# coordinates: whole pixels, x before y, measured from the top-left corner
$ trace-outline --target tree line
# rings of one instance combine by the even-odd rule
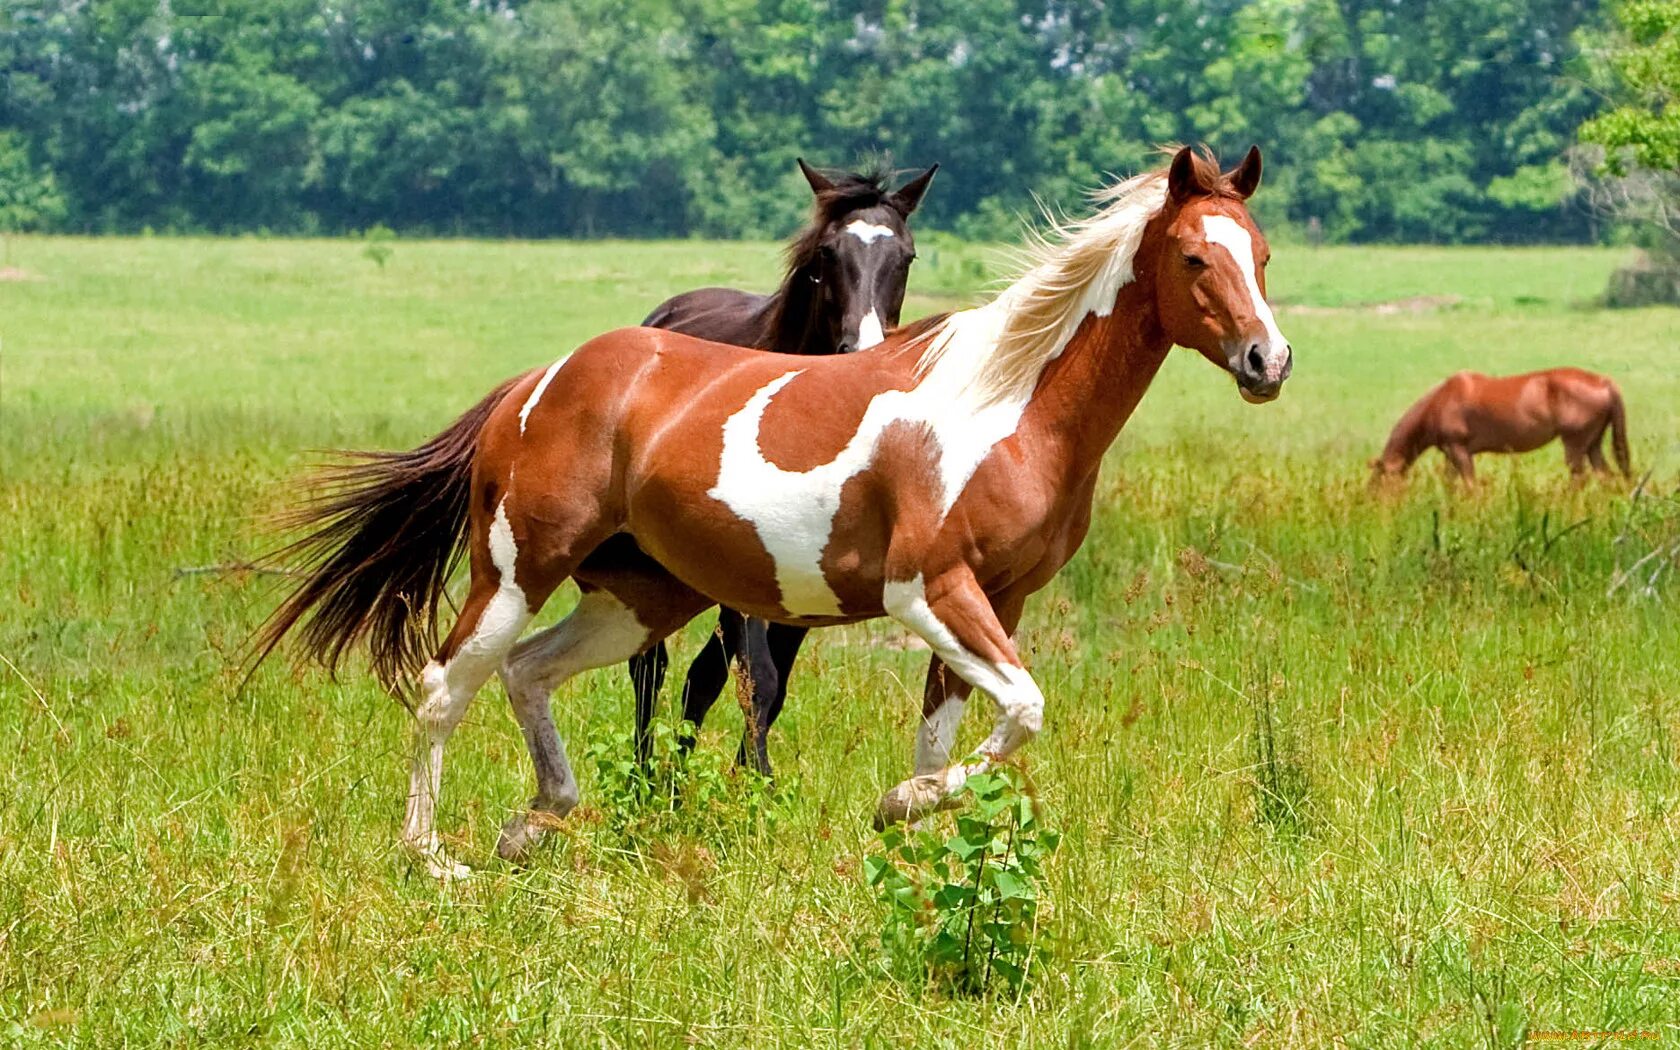
[[[847,168],[871,159],[903,167],[943,164],[920,221],[974,236],[1009,235],[1036,198],[1070,206],[1105,173],[1140,170],[1160,143],[1206,141],[1231,159],[1254,141],[1266,150],[1268,189],[1255,199],[1263,220],[1343,241],[1561,241],[1596,235],[1565,161],[1579,126],[1599,110],[1582,49],[1609,19],[1595,0],[0,0],[0,225],[68,231],[348,232],[383,224],[404,232],[528,236],[780,236],[801,219],[807,196],[794,159]]]

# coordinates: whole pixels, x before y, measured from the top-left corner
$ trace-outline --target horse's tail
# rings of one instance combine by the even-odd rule
[[[1611,399],[1609,411],[1613,449],[1618,465],[1624,476],[1632,477],[1631,459],[1627,436],[1624,403],[1619,389],[1613,382],[1610,386]]]
[[[296,567],[304,578],[299,586],[261,628],[253,643],[252,670],[268,657],[290,631],[308,616],[300,631],[302,653],[334,670],[349,647],[366,638],[373,671],[392,690],[418,670],[436,649],[439,602],[450,575],[464,553],[469,523],[469,500],[473,466],[481,429],[508,391],[524,377],[504,382],[435,437],[409,452],[353,452],[320,473],[321,491],[279,519],[283,527],[312,530],[275,553],[275,557]]]

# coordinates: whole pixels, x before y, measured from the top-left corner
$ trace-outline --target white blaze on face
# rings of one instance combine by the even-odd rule
[[[884,337],[882,325],[876,310],[872,307],[860,322],[857,341],[857,350],[866,350],[880,343]]]
[[[1288,341],[1279,330],[1273,313],[1259,287],[1255,270],[1252,238],[1247,230],[1233,218],[1221,215],[1210,215],[1203,218],[1204,234],[1209,242],[1225,248],[1232,256],[1242,275],[1251,300],[1254,314],[1265,329],[1267,340],[1261,351],[1265,360],[1268,375],[1275,377],[1288,359]]]
[[[871,223],[858,218],[845,227],[845,231],[855,237],[866,245],[872,244],[875,240],[883,238],[893,238],[896,234],[890,227],[880,224]]]

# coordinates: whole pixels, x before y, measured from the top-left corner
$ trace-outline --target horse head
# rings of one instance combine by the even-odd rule
[[[1292,370],[1292,352],[1265,298],[1265,272],[1270,252],[1266,241],[1251,216],[1245,203],[1261,182],[1261,154],[1253,146],[1238,167],[1223,174],[1210,157],[1186,147],[1177,151],[1168,172],[1166,205],[1160,216],[1165,241],[1154,257],[1154,282],[1161,321],[1167,335],[1178,345],[1192,348],[1233,376],[1244,399],[1257,404],[1275,399]]]
[[[939,166],[934,165],[895,191],[887,192],[883,178],[870,175],[825,175],[799,160],[799,165],[815,196],[815,217],[810,227],[790,250],[790,282],[803,282],[810,326],[838,353],[868,349],[881,341],[885,331],[898,326],[910,267],[917,254],[907,220],[918,206]],[[802,348],[813,353],[811,339]]]

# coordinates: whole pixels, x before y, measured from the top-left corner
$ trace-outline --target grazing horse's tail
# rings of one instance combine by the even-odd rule
[[[438,604],[450,574],[463,555],[469,522],[469,494],[478,437],[489,416],[522,375],[504,382],[440,433],[411,452],[349,452],[343,461],[322,471],[323,490],[281,518],[282,525],[313,530],[276,552],[275,557],[298,566],[304,581],[262,627],[253,644],[253,671],[300,621],[312,613],[302,628],[302,651],[334,670],[348,648],[365,637],[374,672],[392,690],[419,668],[437,647]]]
[[[1611,383],[1610,422],[1613,449],[1618,465],[1624,476],[1632,477],[1631,460],[1626,430],[1625,410],[1623,400],[1618,388]]]

